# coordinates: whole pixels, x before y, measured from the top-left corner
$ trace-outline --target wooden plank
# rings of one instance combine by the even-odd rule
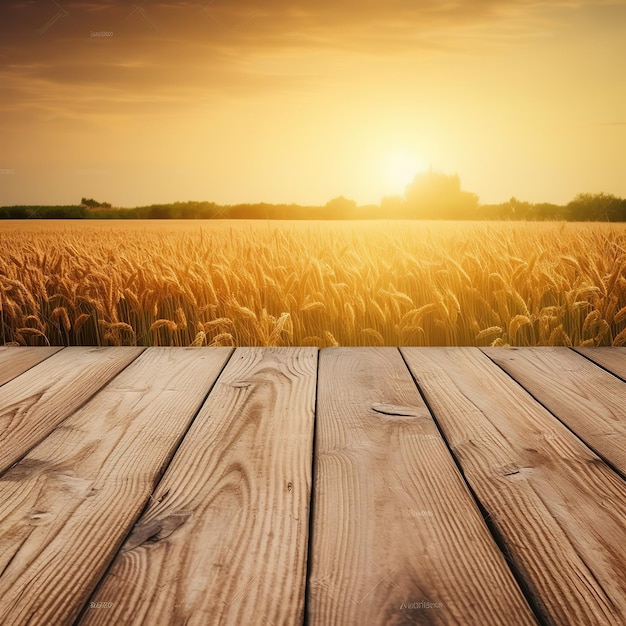
[[[124,347],[117,348],[69,347],[50,357],[0,388],[0,474],[14,464],[131,362],[142,352],[144,348]]]
[[[62,347],[28,347],[0,346],[0,385],[2,385],[23,373],[62,349]]]
[[[626,476],[626,383],[572,350],[555,347],[535,348],[487,348],[482,351],[518,382],[596,452]],[[549,433],[536,433],[537,438],[553,436]]]
[[[626,381],[626,347],[592,347],[590,348],[574,348],[577,352],[601,366],[615,375]]]
[[[626,622],[626,564],[623,557],[626,543],[626,489],[624,481],[562,424],[477,348],[402,348],[403,353],[467,479],[486,510],[520,576],[525,580],[529,596],[546,623],[558,625],[600,624],[608,626]]]
[[[90,625],[131,623],[154,624],[301,624],[304,606],[317,355],[317,348],[237,349],[186,437],[145,512],[92,599],[81,623]],[[109,610],[95,608],[113,603]]]
[[[309,591],[308,616],[310,625],[457,624],[500,625],[535,623],[534,617],[496,545],[402,359],[396,348],[322,349],[319,369],[312,565]]]
[[[29,624],[71,624],[87,601],[125,537],[145,506],[154,487],[232,350],[228,348],[212,349],[150,348],[82,408],[76,412],[0,479],[0,622],[3,626]]]

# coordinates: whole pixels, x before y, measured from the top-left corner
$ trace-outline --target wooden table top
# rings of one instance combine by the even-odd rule
[[[364,626],[422,624],[455,625],[626,624],[626,348],[78,348],[0,348],[0,623],[4,625],[292,625]]]

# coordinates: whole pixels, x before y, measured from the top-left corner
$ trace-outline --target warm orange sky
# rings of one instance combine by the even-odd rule
[[[211,200],[221,203],[256,201],[322,204],[340,193],[361,203],[378,203],[383,195],[403,193],[415,170],[429,168],[460,175],[463,188],[478,194],[482,202],[500,202],[510,198],[565,203],[580,191],[626,194],[626,0],[584,1],[479,0],[469,3],[428,0],[319,0],[308,2],[234,0],[162,1],[4,0],[0,6],[0,204],[77,204],[83,195],[123,206],[182,200]]]

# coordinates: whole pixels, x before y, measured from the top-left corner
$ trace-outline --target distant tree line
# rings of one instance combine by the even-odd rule
[[[62,206],[8,206],[0,207],[0,219],[82,219],[88,217],[84,206],[64,205]]]
[[[566,205],[526,202],[513,197],[507,202],[496,204],[480,204],[476,194],[462,190],[458,175],[449,175],[432,171],[417,174],[403,196],[389,196],[382,199],[380,205],[358,206],[356,202],[341,196],[332,199],[323,206],[304,206],[293,204],[252,203],[231,205],[221,205],[211,202],[188,201],[131,208],[113,208],[110,203],[83,198],[79,206],[12,206],[0,207],[0,219],[278,219],[282,220],[383,219],[514,220],[553,220],[626,222],[626,199],[603,193],[581,193]]]
[[[87,199],[83,197],[81,200],[81,205],[91,209],[99,208],[103,208],[110,209],[112,204],[105,202],[99,202],[93,199]]]
[[[581,193],[566,205],[558,205],[547,203],[531,203],[518,200],[514,197],[505,203],[479,206],[478,219],[515,220],[552,220],[626,222],[626,200],[610,194],[601,193],[595,194]]]

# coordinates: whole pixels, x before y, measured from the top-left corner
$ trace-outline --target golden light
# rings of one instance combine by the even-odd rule
[[[426,169],[426,165],[424,161],[411,152],[407,151],[397,151],[387,154],[383,162],[382,172],[384,179],[384,184],[390,194],[403,194],[407,185],[412,182],[417,173]]]

